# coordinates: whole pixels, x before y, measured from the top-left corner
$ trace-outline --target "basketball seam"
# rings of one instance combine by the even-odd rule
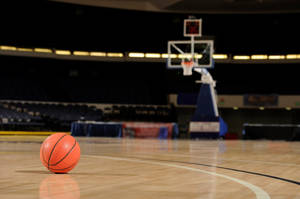
[[[57,162],[53,164],[49,164],[49,166],[56,166],[57,165],[67,157],[72,151],[76,145],[77,141],[76,143],[76,139],[75,142],[72,147],[69,151],[62,159]]]
[[[62,136],[61,136],[59,140],[56,142],[51,151],[48,161],[48,170],[50,167],[50,160],[53,152],[57,144],[61,141],[63,137],[67,136],[67,134],[66,134]]]
[[[77,163],[77,161],[75,162],[70,166],[65,168],[59,169],[49,168],[52,170],[59,170],[57,171],[61,170],[64,170],[72,167],[76,165]]]

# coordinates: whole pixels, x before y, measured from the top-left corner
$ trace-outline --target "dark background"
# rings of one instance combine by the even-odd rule
[[[62,49],[115,52],[166,52],[168,40],[183,40],[183,20],[188,18],[190,14],[178,14],[134,11],[84,6],[45,1],[29,1],[11,1],[1,2],[0,7],[1,27],[0,45],[12,45],[20,47],[41,47]],[[78,101],[124,103],[167,104],[167,93],[198,92],[200,86],[193,82],[201,76],[195,73],[192,77],[182,77],[182,70],[166,70],[166,63],[116,62],[102,62],[59,60],[40,58],[26,58],[10,56],[0,56],[2,90],[1,99],[29,99],[33,100]],[[300,33],[298,26],[300,17],[299,13],[287,14],[197,14],[193,16],[203,19],[203,34],[207,36],[214,36],[216,53],[237,54],[280,54],[299,53]],[[216,64],[211,74],[217,81],[217,88],[218,94],[245,94],[249,93],[266,94],[300,94],[298,83],[299,69],[299,64]]]
[[[35,46],[84,50],[128,51],[167,52],[166,46],[168,40],[178,40],[183,39],[183,20],[189,17],[191,14],[180,14],[149,12],[92,7],[54,2],[44,0],[38,1],[18,1],[12,0],[5,3],[1,2],[0,6],[1,26],[1,33],[0,44],[12,44],[20,46]],[[298,53],[300,30],[297,25],[300,18],[300,14],[294,13],[292,14],[194,14],[195,17],[203,19],[203,35],[214,36],[216,44],[216,53],[222,53],[245,54],[266,53],[271,54]]]

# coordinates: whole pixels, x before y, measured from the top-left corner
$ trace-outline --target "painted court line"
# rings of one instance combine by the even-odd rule
[[[296,167],[300,167],[300,165],[291,163],[284,163],[268,161],[252,160],[234,159],[230,158],[216,157],[215,158],[209,157],[202,157],[190,155],[180,154],[159,154],[160,156],[164,156],[183,157],[197,159],[211,160],[220,161],[224,161],[241,162],[249,163],[260,164],[267,164],[272,165],[285,166]],[[134,153],[138,155],[143,155],[144,158],[144,155],[150,155],[148,154],[150,153],[137,152],[139,153]],[[153,155],[153,154],[149,154],[151,155]]]
[[[178,157],[183,157],[199,159],[206,159],[222,161],[226,161],[241,162],[249,163],[266,164],[282,166],[287,166],[300,167],[300,165],[295,164],[291,163],[283,163],[268,161],[252,160],[248,160],[238,159],[240,160],[229,158],[220,158],[202,157],[190,155],[172,154],[160,154],[163,155]]]
[[[266,192],[262,189],[252,184],[242,180],[225,175],[207,171],[191,167],[184,166],[180,165],[151,161],[140,160],[124,158],[113,157],[105,156],[100,156],[88,155],[84,155],[86,156],[95,158],[99,158],[112,160],[123,161],[135,162],[140,163],[144,163],[148,164],[164,166],[182,169],[193,171],[200,173],[203,173],[220,177],[233,181],[242,185],[246,187],[251,190],[255,194],[257,199],[270,199],[270,197],[267,192]]]

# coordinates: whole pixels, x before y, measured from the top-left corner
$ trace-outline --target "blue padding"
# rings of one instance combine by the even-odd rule
[[[71,126],[71,134],[74,136],[82,136],[101,137],[121,137],[122,135],[122,123],[113,123],[95,122],[91,123],[77,122],[73,122]]]
[[[168,128],[166,127],[160,127],[159,134],[159,139],[167,139],[168,137]]]
[[[224,121],[222,117],[219,117],[220,121],[219,119],[220,123],[220,136],[225,136],[226,132],[227,134],[228,128],[226,122]]]
[[[173,123],[172,136],[172,138],[177,138],[179,135],[179,128],[177,123]]]
[[[214,110],[212,98],[212,95],[209,84],[202,84],[197,100],[197,107],[193,117],[192,116],[192,121],[203,121],[202,117],[203,118],[209,119],[209,118],[218,120],[219,119],[215,116],[216,114]]]
[[[87,129],[88,126],[84,125],[80,124],[82,123],[73,122],[71,125],[71,135],[74,136],[87,136],[88,133],[86,132],[88,132]]]

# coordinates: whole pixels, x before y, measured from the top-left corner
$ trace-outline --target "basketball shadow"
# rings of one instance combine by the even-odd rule
[[[34,170],[16,170],[16,172],[20,173],[24,173],[39,174],[48,174],[52,173],[48,171]]]
[[[78,176],[76,175],[81,176],[79,175],[86,176],[139,176],[135,174],[131,174],[115,173],[101,173],[97,174],[93,173],[70,173],[71,176]]]
[[[117,174],[101,174],[89,173],[75,172],[72,172],[68,173],[55,173],[56,176],[57,175],[67,175],[78,176],[76,175],[81,176],[79,175],[86,176],[103,175],[119,175]],[[21,173],[38,174],[45,174],[50,175],[48,174],[55,174],[51,172],[50,171],[34,170],[16,170],[16,172]]]

